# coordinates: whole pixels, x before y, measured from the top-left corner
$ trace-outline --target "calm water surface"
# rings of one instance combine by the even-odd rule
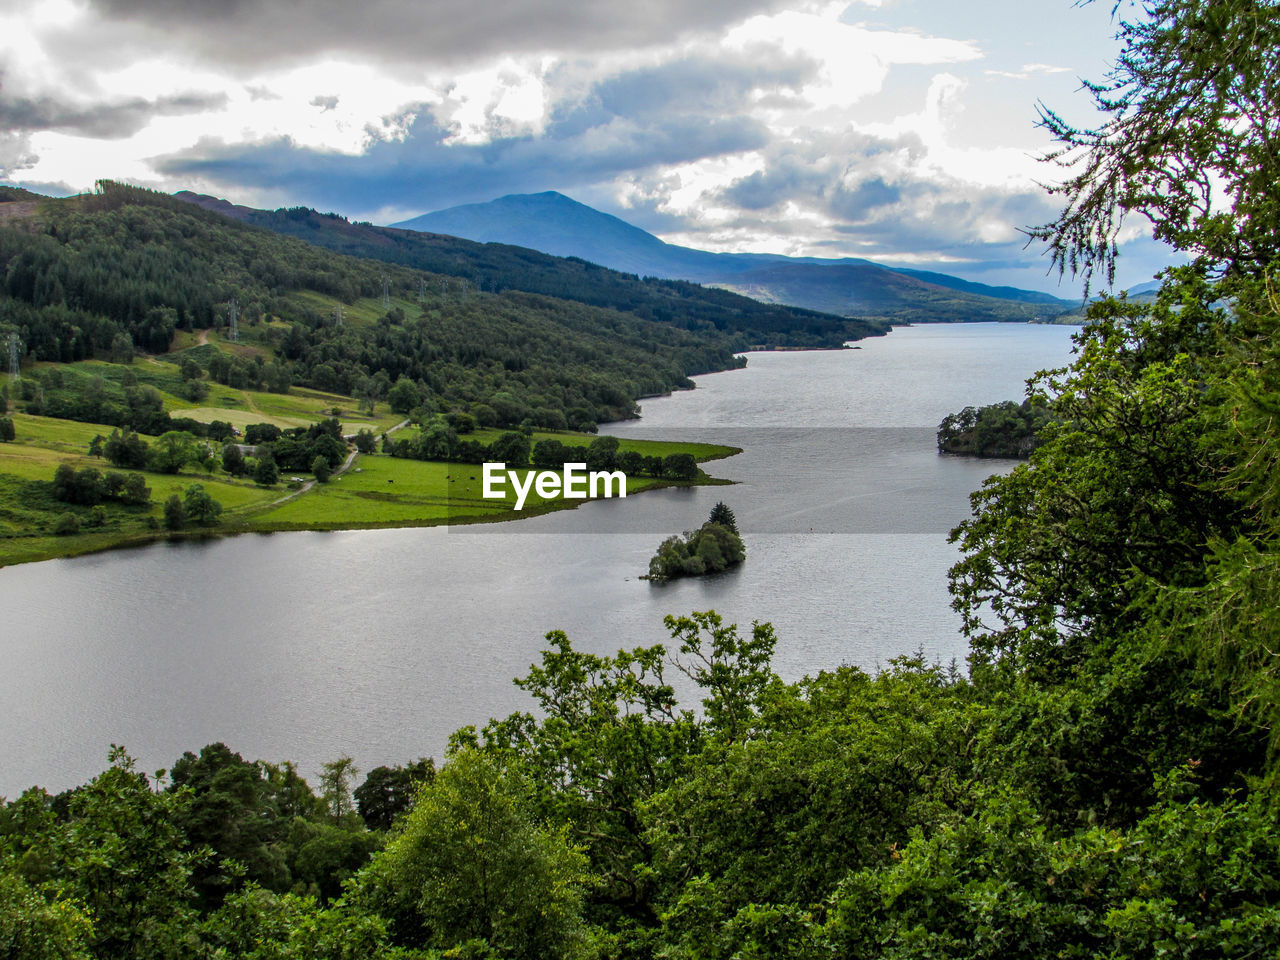
[[[546,630],[565,629],[577,647],[599,653],[666,640],[663,615],[715,608],[730,622],[772,621],[780,637],[774,665],[787,680],[844,662],[870,667],[918,650],[944,661],[966,654],[946,590],[946,571],[957,556],[945,533],[967,513],[967,494],[1008,463],[938,457],[933,435],[940,418],[961,407],[1020,397],[1026,377],[1069,358],[1071,327],[979,324],[904,328],[845,352],[752,354],[748,369],[699,377],[697,390],[644,402],[643,419],[609,428],[619,436],[701,438],[743,447],[744,454],[712,464],[712,474],[739,481],[735,486],[658,491],[513,523],[463,528],[256,535],[199,543],[166,544],[0,570],[1,629],[0,795],[11,797],[33,782],[58,791],[101,771],[109,743],[124,743],[146,770],[170,765],[181,753],[220,739],[249,758],[296,761],[309,776],[325,761],[349,752],[362,768],[439,753],[451,730],[530,705],[510,681],[537,659]],[[748,544],[748,560],[738,571],[661,586],[637,579],[662,537],[700,524],[718,498],[733,506]]]

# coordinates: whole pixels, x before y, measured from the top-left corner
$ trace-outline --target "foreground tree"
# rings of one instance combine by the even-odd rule
[[[526,780],[493,757],[474,750],[462,750],[450,758],[433,783],[424,785],[402,828],[363,879],[366,897],[394,918],[393,931],[405,946],[451,949],[470,944],[480,957],[485,947],[510,960],[540,960],[551,957],[568,958],[579,954],[583,935],[579,918],[585,859],[567,840],[567,829],[540,825],[533,817]]]
[[[189,849],[179,831],[180,813],[188,798],[184,792],[155,792],[148,777],[134,770],[134,761],[118,747],[111,748],[111,766],[90,783],[73,791],[66,800],[65,815],[18,840],[27,846],[21,857],[26,869],[37,872],[67,900],[77,903],[91,919],[90,954],[100,960],[147,960],[189,956],[188,935],[195,925],[194,894],[189,881],[194,868],[203,862],[206,851]]]
[[[1049,191],[1065,199],[1058,219],[1029,231],[1032,237],[1046,242],[1058,269],[1083,272],[1087,280],[1100,268],[1109,284],[1113,278],[1119,232],[1131,212],[1144,216],[1154,225],[1155,237],[1201,260],[1216,273],[1258,276],[1280,256],[1280,200],[1274,188],[1280,180],[1280,149],[1276,137],[1280,82],[1280,20],[1274,0],[1155,0],[1144,5],[1144,18],[1121,24],[1122,55],[1104,81],[1084,84],[1107,119],[1099,128],[1077,128],[1048,107],[1041,107],[1042,123],[1063,146],[1047,158],[1072,171],[1065,183]]]

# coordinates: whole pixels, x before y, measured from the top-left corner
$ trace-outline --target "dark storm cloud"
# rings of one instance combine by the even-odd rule
[[[224,63],[256,67],[265,62],[312,60],[321,53],[342,52],[402,63],[456,63],[481,57],[546,51],[587,50],[594,52],[664,43],[681,36],[724,26],[781,6],[778,0],[704,0],[691,4],[678,0],[641,0],[620,4],[574,0],[492,0],[480,3],[457,0],[368,0],[358,4],[343,0],[306,0],[297,4],[272,0],[91,0],[92,7],[107,21],[132,25],[141,32],[163,37],[167,43]]]
[[[618,116],[584,129],[552,124],[542,136],[504,138],[477,145],[444,143],[447,133],[424,115],[415,120],[405,141],[375,143],[363,156],[353,157],[299,148],[285,140],[250,146],[201,145],[182,154],[157,160],[158,170],[171,177],[197,176],[223,185],[287,191],[301,203],[345,210],[369,210],[387,206],[429,210],[460,203],[488,200],[505,193],[574,188],[577,184],[597,183],[633,171],[758,148],[767,141],[767,132],[752,120],[673,116],[642,125]]]
[[[141,98],[87,105],[71,104],[51,96],[27,97],[7,96],[0,87],[0,128],[27,133],[44,130],[50,130],[102,139],[118,139],[130,136],[147,125],[153,117],[201,112],[223,107],[227,100],[225,95],[212,96],[197,94],[162,97],[152,101]]]

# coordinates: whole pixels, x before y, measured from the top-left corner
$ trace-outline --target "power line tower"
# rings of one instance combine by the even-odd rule
[[[237,299],[233,297],[229,304],[229,323],[228,338],[232,343],[237,343],[239,338],[238,321],[238,304]]]
[[[344,324],[343,308],[341,303],[336,306],[335,317],[335,324],[337,328],[343,328]]]
[[[385,310],[390,308],[390,279],[385,273],[382,277],[382,305]]]
[[[16,332],[12,332],[8,338],[8,373],[11,382],[21,380],[20,365],[20,341]]]
[[[419,278],[418,301],[420,304],[425,302],[426,283],[425,278],[421,277]]]

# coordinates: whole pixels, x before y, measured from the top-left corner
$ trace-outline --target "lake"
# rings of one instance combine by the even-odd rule
[[[846,351],[751,353],[747,369],[699,377],[697,390],[644,401],[642,419],[604,428],[617,436],[701,439],[743,447],[742,455],[708,464],[708,471],[737,485],[656,491],[511,523],[468,527],[258,535],[147,547],[0,569],[3,728],[0,732],[0,795],[11,797],[33,783],[55,791],[83,782],[104,768],[109,744],[124,744],[146,770],[169,766],[181,753],[220,739],[249,759],[292,760],[311,778],[325,761],[350,753],[362,770],[428,755],[439,756],[451,730],[530,706],[510,681],[537,659],[547,630],[564,629],[578,648],[598,653],[666,641],[662,616],[715,608],[729,622],[771,621],[779,637],[774,666],[788,681],[844,662],[870,668],[917,650],[938,661],[963,660],[966,651],[946,588],[947,569],[958,557],[945,535],[968,512],[968,493],[1009,462],[940,457],[933,436],[942,417],[964,406],[1021,398],[1026,377],[1069,360],[1071,327],[975,324],[905,327]],[[698,526],[721,498],[734,509],[749,552],[742,567],[720,575],[659,585],[639,579],[661,538]]]

